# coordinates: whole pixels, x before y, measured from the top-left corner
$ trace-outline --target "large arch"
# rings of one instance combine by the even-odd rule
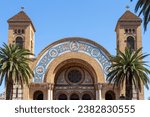
[[[103,71],[99,65],[96,60],[95,60],[89,56],[85,54],[81,53],[77,53],[71,52],[70,53],[66,53],[58,57],[54,60],[53,61],[49,66],[47,69],[44,79],[44,82],[46,82],[54,84],[55,78],[56,75],[59,69],[67,62],[69,62],[69,60],[79,60],[83,62],[81,63],[85,62],[84,66],[85,65],[88,65],[86,66],[94,70],[91,71],[95,72],[92,74],[95,75],[95,83],[97,82],[104,83],[105,81],[105,77]]]
[[[82,56],[86,57],[86,55],[81,54],[83,53],[78,53],[79,55],[75,54],[71,55],[72,58],[68,59],[67,59],[70,54],[71,53],[66,53],[66,54],[61,57],[63,58],[58,57],[58,60],[64,59],[62,60],[66,60],[62,62],[56,62],[54,63],[59,63],[55,68],[54,73],[50,72],[53,71],[51,68],[49,69],[46,75],[45,82],[53,82],[53,81],[48,81],[52,79],[51,74],[54,74],[54,84],[53,95],[53,99],[57,100],[58,98],[59,100],[58,95],[63,94],[66,92],[69,100],[72,99],[69,97],[73,94],[74,94],[78,95],[80,100],[82,99],[82,95],[87,96],[87,97],[90,96],[90,99],[94,100],[95,99],[96,99],[97,80],[97,76],[95,72],[97,70],[93,68],[90,64],[85,61],[83,61],[83,57]],[[101,83],[104,82],[104,75],[102,74],[99,78]],[[79,58],[77,60],[77,55],[78,57],[80,56],[80,60]],[[87,60],[89,60],[88,57]],[[76,56],[76,60],[75,58]],[[88,97],[87,99],[89,99]],[[91,61],[92,63],[92,60]],[[87,95],[84,95],[85,94]]]
[[[33,82],[41,83],[44,82],[44,79],[47,71],[53,67],[53,70],[55,69],[53,65],[55,65],[55,67],[57,67],[56,64],[60,63],[68,59],[74,58],[76,59],[80,59],[85,61],[92,65],[92,66],[94,69],[98,68],[97,72],[97,76],[100,76],[98,72],[98,70],[102,72],[99,73],[104,76],[104,78],[107,73],[107,69],[110,65],[111,64],[109,60],[110,54],[107,52],[108,51],[98,44],[88,39],[81,38],[77,37],[71,37],[73,38],[68,38],[62,39],[53,43],[45,48],[39,55],[37,58],[34,68],[34,72],[35,76],[33,80]],[[53,72],[52,74],[50,74],[52,79],[48,82],[53,83],[54,81],[54,72],[55,71],[50,71]],[[106,79],[103,79],[103,83],[104,81]],[[59,61],[60,59],[62,61]],[[99,81],[100,83],[100,78]],[[59,60],[58,59],[59,57]]]

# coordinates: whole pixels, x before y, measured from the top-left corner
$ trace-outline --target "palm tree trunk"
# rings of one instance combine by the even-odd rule
[[[126,78],[126,99],[128,100],[132,100],[133,96],[133,92],[132,81],[131,74],[130,76]]]
[[[11,81],[7,83],[6,90],[6,100],[12,100],[13,96],[13,82]]]

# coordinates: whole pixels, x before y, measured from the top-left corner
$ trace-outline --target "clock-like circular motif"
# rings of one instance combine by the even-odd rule
[[[81,83],[84,79],[84,73],[83,72],[80,68],[76,67],[72,67],[74,68],[69,68],[71,69],[67,70],[66,75],[66,79],[69,84],[77,84]]]
[[[59,52],[55,49],[51,49],[49,52],[49,55],[52,57],[57,57],[58,53]]]

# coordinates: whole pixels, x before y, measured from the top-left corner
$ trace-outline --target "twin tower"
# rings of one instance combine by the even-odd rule
[[[142,20],[138,17],[128,10],[120,17],[120,18],[118,21],[115,29],[116,33],[116,44],[118,49],[122,51],[124,51],[125,47],[127,46],[131,46],[132,48],[132,49],[136,50],[141,47],[142,47],[142,41],[141,28],[141,24]],[[34,53],[34,40],[35,28],[31,20],[26,14],[24,11],[22,11],[20,12],[8,20],[9,27],[8,34],[8,43],[11,44],[15,43],[29,50],[33,53]]]

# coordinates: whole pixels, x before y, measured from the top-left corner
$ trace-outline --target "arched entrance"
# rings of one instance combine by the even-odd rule
[[[44,93],[48,100],[65,100],[69,100],[71,96],[71,94],[75,94],[74,93],[78,95],[80,100],[89,100],[102,99],[102,84],[105,83],[106,79],[107,69],[110,64],[109,58],[110,54],[100,45],[90,40],[82,38],[78,38],[75,37],[71,38],[67,38],[57,41],[53,43],[48,46],[40,53],[35,62],[34,71],[34,77],[33,82],[34,84],[39,83],[47,83],[48,85],[47,90],[47,94],[45,91]]]
[[[35,91],[33,95],[33,100],[43,100],[43,92],[41,91]]]
[[[70,99],[71,100],[79,100],[80,99],[79,95],[74,93],[75,94],[71,94]]]
[[[116,96],[114,92],[110,90],[106,92],[105,96],[105,100],[115,100],[116,98]]]
[[[58,97],[58,100],[67,100],[67,95],[62,93],[62,95],[61,93]]]
[[[86,65],[85,64],[83,61],[79,60],[68,60],[68,61],[63,62],[67,64],[65,64],[59,68],[59,69],[56,74],[55,79],[54,90],[54,94],[53,98],[56,100],[63,100],[61,99],[70,100],[92,100],[96,99],[96,92],[94,83],[96,78],[95,77],[94,73],[91,68]],[[64,93],[65,92],[67,93]]]
[[[82,95],[82,100],[92,100],[92,97],[94,97],[89,94],[86,93]]]

